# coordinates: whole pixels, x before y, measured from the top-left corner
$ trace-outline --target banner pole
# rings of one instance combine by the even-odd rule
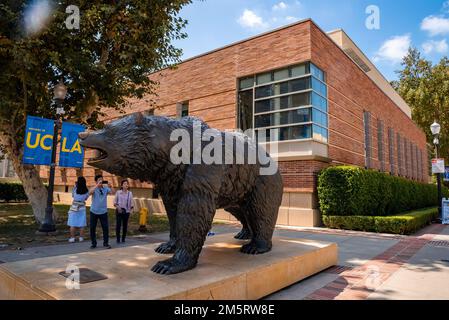
[[[53,145],[51,158],[50,171],[49,183],[48,188],[47,205],[45,214],[45,218],[38,232],[46,233],[55,232],[56,229],[53,217],[53,202],[54,182],[55,178],[56,156],[56,152],[58,141],[57,141],[60,124],[59,119],[54,121]]]

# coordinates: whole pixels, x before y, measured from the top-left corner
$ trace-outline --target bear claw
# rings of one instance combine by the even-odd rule
[[[253,239],[251,242],[242,246],[240,250],[243,253],[252,255],[256,255],[265,253],[270,251],[271,250],[271,246],[269,246],[264,243],[260,242],[255,242]]]
[[[195,267],[197,263],[193,264],[189,264],[183,263],[173,258],[170,259],[162,261],[160,261],[153,266],[151,270],[156,273],[165,275],[174,274],[189,270]]]
[[[251,239],[251,232],[247,229],[243,229],[233,237],[236,239],[241,240],[247,240]]]
[[[168,241],[170,242],[163,243],[156,248],[155,251],[156,252],[162,254],[169,254],[174,253],[176,249],[174,241]]]

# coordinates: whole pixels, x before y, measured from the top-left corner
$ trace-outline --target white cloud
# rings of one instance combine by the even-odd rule
[[[293,22],[299,20],[297,17],[292,16],[289,16],[285,17],[285,20],[288,22]]]
[[[241,16],[237,20],[240,25],[244,27],[255,29],[262,29],[268,27],[267,23],[263,21],[262,17],[258,16],[254,11],[247,9],[245,9]]]
[[[447,42],[446,39],[444,39],[440,41],[430,40],[426,42],[422,45],[424,53],[429,54],[433,52],[443,54],[447,52],[448,52],[449,47]]]
[[[287,8],[288,6],[287,4],[282,1],[278,3],[274,5],[273,4],[272,10],[276,11],[277,10],[283,10]]]
[[[399,36],[395,36],[385,41],[377,52],[374,58],[374,62],[383,61],[387,61],[392,63],[396,63],[400,62],[405,55],[406,55],[408,50],[411,45],[411,38],[410,34]]]
[[[433,16],[429,16],[425,18],[424,18],[421,24],[421,30],[426,31],[432,36],[447,34],[449,33],[449,19],[443,17]]]

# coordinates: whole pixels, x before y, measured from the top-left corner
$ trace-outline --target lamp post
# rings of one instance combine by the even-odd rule
[[[48,189],[47,204],[44,221],[38,231],[44,233],[55,232],[56,230],[55,224],[53,220],[53,200],[54,182],[55,176],[56,158],[56,154],[58,134],[59,130],[61,126],[61,117],[64,113],[64,109],[62,105],[67,93],[67,89],[62,80],[54,87],[54,98],[56,105],[56,119],[54,124],[53,143],[51,160],[50,171],[49,184]]]
[[[434,122],[430,127],[432,133],[434,137],[434,138],[433,142],[435,147],[435,158],[438,159],[438,155],[439,137],[441,129],[441,127],[435,120]],[[441,174],[437,172],[437,179],[438,199],[438,211],[440,219],[442,218],[442,207],[441,209],[442,202],[441,181]]]

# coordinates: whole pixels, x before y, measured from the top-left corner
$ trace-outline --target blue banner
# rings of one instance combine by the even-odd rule
[[[50,165],[51,161],[53,139],[54,129],[54,121],[49,119],[42,118],[31,116],[27,116],[24,151],[23,160],[23,164]]]
[[[448,181],[449,183],[449,167],[445,167],[444,180],[444,181]]]
[[[82,168],[84,160],[84,150],[81,146],[78,139],[78,133],[85,131],[85,127],[82,125],[65,122],[62,124],[61,143],[59,158],[59,167],[67,167]]]

